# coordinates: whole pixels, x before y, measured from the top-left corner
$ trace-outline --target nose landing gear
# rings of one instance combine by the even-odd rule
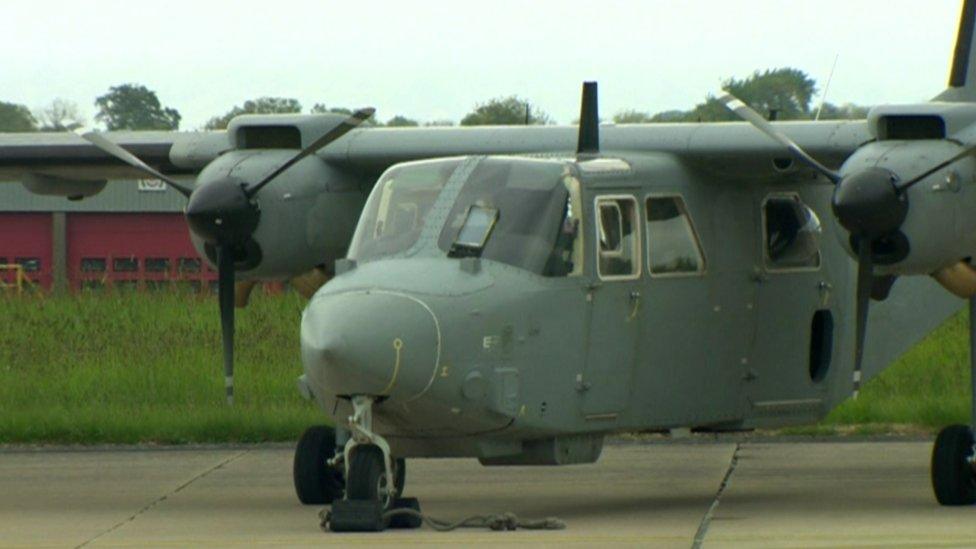
[[[346,443],[344,450],[347,483],[347,499],[366,500],[379,500],[383,505],[383,510],[388,509],[398,495],[395,484],[394,464],[389,445],[383,437],[372,430],[372,408],[374,398],[366,396],[354,396],[352,402],[354,411],[349,420],[349,426],[352,436]]]
[[[380,435],[373,431],[372,418],[373,397],[357,396],[352,399],[353,415],[349,417],[348,426],[351,436],[343,448],[343,460],[345,464],[345,499],[335,501],[326,521],[331,531],[379,531],[387,528],[418,528],[422,522],[417,516],[389,515],[388,511],[401,508],[409,508],[419,513],[419,504],[415,498],[401,498],[405,481],[405,460],[393,458],[388,442]]]

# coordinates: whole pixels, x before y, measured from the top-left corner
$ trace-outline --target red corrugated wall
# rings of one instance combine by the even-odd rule
[[[176,280],[199,287],[216,280],[216,274],[209,270],[197,254],[190,241],[189,234],[183,215],[170,213],[109,214],[102,213],[70,213],[67,217],[68,278],[73,289],[89,286],[113,285],[119,287],[129,286],[143,288]]]
[[[0,264],[10,264],[19,263],[25,266],[26,274],[30,279],[46,288],[50,288],[52,281],[52,217],[50,213],[0,213]],[[13,271],[1,270],[0,279],[8,283],[13,282],[14,276]]]

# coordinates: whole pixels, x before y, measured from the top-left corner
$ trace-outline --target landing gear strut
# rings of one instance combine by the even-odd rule
[[[931,477],[936,498],[941,505],[971,505],[976,503],[976,438],[974,434],[976,430],[976,297],[970,297],[969,302],[969,330],[972,401],[971,425],[955,425],[947,427],[940,432],[936,440],[933,452],[931,466]]]
[[[357,396],[352,399],[353,415],[349,417],[348,426],[351,436],[344,446],[343,453],[346,483],[345,499],[334,502],[327,523],[332,531],[379,531],[387,527],[400,528],[415,528],[421,525],[419,517],[392,516],[386,515],[388,510],[406,507],[419,512],[419,505],[414,498],[400,498],[405,481],[405,460],[393,458],[389,445],[383,437],[373,431],[372,418],[373,397]]]
[[[344,449],[347,484],[347,500],[377,500],[381,502],[384,509],[388,509],[397,497],[395,466],[388,443],[383,437],[373,431],[372,420],[372,408],[374,401],[372,397],[362,396],[355,396],[352,400],[354,411],[349,420],[349,426],[352,436],[347,442]]]

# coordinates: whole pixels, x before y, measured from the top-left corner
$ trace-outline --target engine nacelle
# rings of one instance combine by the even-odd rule
[[[358,176],[330,165],[313,155],[297,164],[260,191],[255,198],[261,215],[252,239],[254,243],[245,246],[236,263],[239,279],[285,280],[325,263],[329,270],[335,259],[343,257],[356,225],[365,197],[361,189],[366,188]],[[230,151],[215,159],[200,174],[197,184],[202,185],[228,176],[252,183],[260,180],[296,153],[290,149],[264,149],[258,150]],[[191,239],[198,252],[212,264],[216,265],[215,249],[191,233]]]
[[[872,246],[875,274],[897,275],[931,274],[964,258],[976,256],[976,159],[964,158],[933,174],[906,190],[908,213],[895,237],[881,239]],[[868,168],[880,167],[900,176],[902,181],[907,181],[962,151],[962,146],[952,141],[941,139],[921,140],[887,140],[867,144],[854,153],[845,163],[840,172],[845,175]],[[847,232],[842,229],[836,232],[841,238],[841,243],[853,257],[857,257]]]
[[[47,175],[30,173],[22,176],[21,183],[26,189],[35,194],[41,195],[66,197],[70,200],[80,200],[97,194],[105,188],[107,180],[81,180],[69,179]]]

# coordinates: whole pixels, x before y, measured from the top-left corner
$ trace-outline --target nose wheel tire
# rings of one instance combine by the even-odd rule
[[[932,482],[936,498],[941,505],[952,506],[971,505],[976,503],[976,473],[973,468],[974,440],[973,432],[968,425],[953,425],[942,430],[937,437],[932,455],[931,472]]]
[[[405,462],[402,458],[394,461],[394,482],[391,488],[385,469],[383,453],[381,449],[374,445],[360,445],[355,448],[350,459],[346,489],[346,495],[348,500],[359,500],[380,501],[384,509],[388,509],[392,507],[398,496],[402,493],[405,480]]]
[[[330,467],[327,462],[336,455],[335,430],[324,426],[314,426],[307,429],[300,438],[295,453],[293,465],[293,478],[298,499],[304,504],[326,505],[343,496],[345,487],[343,467]]]

